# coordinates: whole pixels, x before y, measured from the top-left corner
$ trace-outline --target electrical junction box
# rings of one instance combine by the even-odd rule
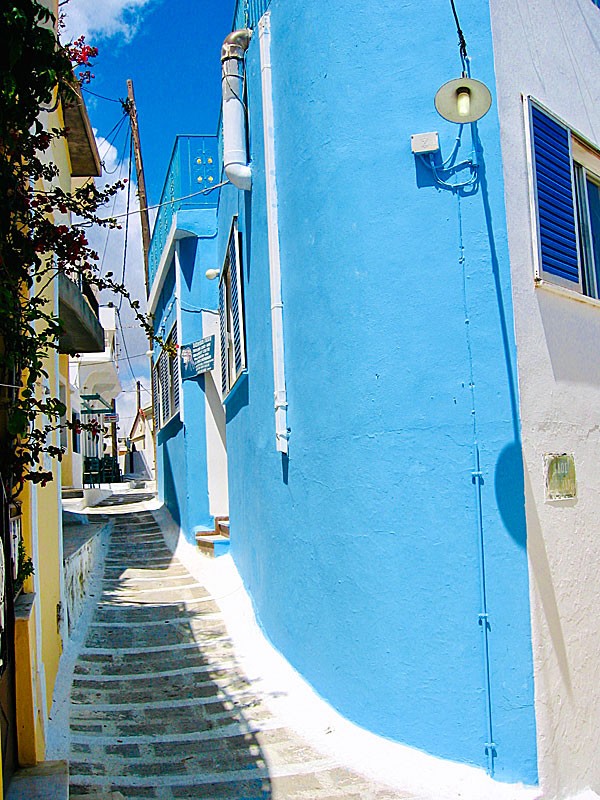
[[[411,149],[414,154],[431,154],[439,151],[439,139],[437,131],[427,133],[413,134],[411,137]]]

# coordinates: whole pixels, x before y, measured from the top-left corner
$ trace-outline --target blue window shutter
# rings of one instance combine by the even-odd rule
[[[160,381],[161,390],[162,406],[161,423],[163,424],[170,418],[171,414],[170,408],[168,362],[167,363],[168,356],[166,352],[162,350],[159,361]]]
[[[154,418],[155,429],[157,430],[161,427],[160,410],[159,382],[158,371],[158,365],[156,362],[153,367],[153,400],[155,420]]]
[[[173,413],[179,410],[180,402],[179,370],[179,353],[176,348],[175,356],[172,359],[172,371],[173,393]],[[171,343],[176,346],[178,343],[178,338],[177,327],[176,324],[171,335]]]
[[[225,279],[225,275],[223,275],[219,287],[219,309],[220,331],[221,367],[221,373],[222,391],[224,397],[227,392],[227,325],[225,301],[226,284]]]
[[[571,132],[533,104],[531,110],[533,159],[534,165],[541,267],[544,272],[579,285],[579,270],[570,143]]]
[[[231,285],[231,305],[233,329],[232,332],[234,348],[235,371],[236,377],[244,367],[243,360],[243,347],[242,342],[243,330],[242,328],[243,322],[240,311],[241,301],[241,289],[236,246],[236,229],[234,225],[229,241],[228,250],[229,265]]]

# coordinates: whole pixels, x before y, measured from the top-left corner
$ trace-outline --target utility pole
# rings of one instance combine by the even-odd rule
[[[128,105],[134,151],[140,210],[143,252],[145,273],[146,296],[148,297],[150,289],[149,282],[149,265],[150,231],[147,196],[141,151],[137,114],[132,79],[127,79],[128,95]]]
[[[147,196],[141,150],[137,113],[132,80],[128,78],[127,82],[128,96],[128,107],[131,125],[140,207],[140,211],[146,294],[148,300],[150,292],[149,265],[150,231]],[[151,398],[152,402],[153,434],[153,442],[155,473],[155,479],[157,479],[156,469],[157,465],[156,424],[157,415],[156,414],[154,392],[152,392]],[[154,360],[151,354],[150,359],[150,385],[154,386]],[[137,395],[138,411],[141,405],[140,383],[137,382]],[[152,354],[153,340],[149,336],[149,347]]]

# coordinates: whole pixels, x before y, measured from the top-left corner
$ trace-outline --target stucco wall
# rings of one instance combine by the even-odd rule
[[[214,511],[209,492],[209,462],[212,467],[212,450],[208,446],[214,439],[213,428],[206,416],[212,409],[206,398],[206,389],[204,376],[182,382],[180,389],[180,413],[157,433],[158,492],[189,542],[195,543],[194,529],[198,527],[213,528],[215,513],[227,514],[226,504],[217,501],[216,506],[224,511]],[[203,309],[217,309],[217,282],[210,282],[205,277],[205,271],[216,263],[216,213],[214,209],[192,209],[178,212],[177,224],[181,230],[194,235],[185,236],[176,242],[173,260],[156,309],[155,328],[167,335],[176,319],[179,327],[179,344],[186,344],[203,338]],[[224,463],[224,449],[221,443],[214,471],[221,482],[226,481],[226,467]],[[222,414],[219,402],[214,412]]]
[[[597,605],[600,594],[600,559],[598,478],[600,381],[596,344],[600,339],[600,308],[535,287],[522,96],[532,95],[571,126],[600,146],[600,10],[589,0],[491,0],[492,15],[511,261],[526,479],[528,546],[531,569],[531,595],[540,781],[551,796],[564,796],[589,786],[600,792],[600,760],[596,751],[600,721],[600,660],[600,631],[597,624]],[[549,452],[574,453],[578,488],[577,500],[546,503],[543,455]]]
[[[159,499],[165,503],[173,517],[183,527],[187,527],[186,504],[185,500],[187,493],[187,477],[183,427],[178,415],[167,424],[157,428],[156,436],[157,446],[157,486]],[[177,319],[177,312],[174,301],[176,280],[174,258],[171,263],[155,313],[155,331],[165,337],[169,334],[173,325]],[[154,346],[154,363],[157,363],[161,348]]]
[[[222,403],[220,383],[221,376],[220,337],[219,317],[217,313],[203,312],[203,337],[215,336],[215,358],[214,369],[209,373],[205,374],[202,383],[204,391],[205,403],[207,468],[207,478],[210,512],[213,517],[228,515],[229,508],[228,499],[228,489],[225,412]]]
[[[253,182],[251,196],[224,186],[219,209],[219,264],[223,258],[232,214],[238,214],[243,240],[248,374],[226,406],[232,553],[252,597],[260,621],[270,639],[323,696],[349,718],[374,732],[450,759],[485,765],[486,703],[481,635],[477,521],[473,481],[472,381],[484,481],[482,493],[490,631],[491,686],[497,778],[537,781],[524,502],[511,301],[498,121],[495,108],[479,123],[481,171],[477,192],[461,199],[438,187],[410,151],[410,134],[438,130],[444,157],[448,155],[458,130],[435,114],[432,98],[441,84],[460,73],[455,29],[447,1],[432,0],[425,25],[421,6],[378,0],[351,10],[340,0],[327,3],[274,1],[271,6],[273,92],[290,452],[289,460],[275,450],[272,362],[258,33],[246,54]],[[476,77],[494,86],[488,5],[466,0],[460,5]],[[459,260],[459,215],[466,261]],[[469,130],[460,156],[469,155]]]
[[[71,634],[83,610],[89,587],[90,578],[99,559],[102,541],[102,531],[98,531],[75,552],[64,560],[65,588],[65,609],[69,635]]]

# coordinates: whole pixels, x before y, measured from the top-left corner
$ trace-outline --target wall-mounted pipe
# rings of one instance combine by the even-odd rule
[[[248,162],[246,135],[246,113],[244,103],[244,81],[245,77],[244,54],[249,44],[252,33],[249,29],[236,30],[228,35],[223,44],[221,53],[223,113],[223,160],[226,177],[238,188],[248,192],[251,188],[251,168]]]
[[[259,36],[264,135],[268,244],[270,279],[272,336],[274,379],[274,395],[276,450],[287,454],[289,435],[287,424],[287,397],[285,375],[283,325],[283,306],[281,288],[280,250],[278,220],[278,202],[275,172],[275,152],[270,50],[270,14],[268,11],[259,22]]]

